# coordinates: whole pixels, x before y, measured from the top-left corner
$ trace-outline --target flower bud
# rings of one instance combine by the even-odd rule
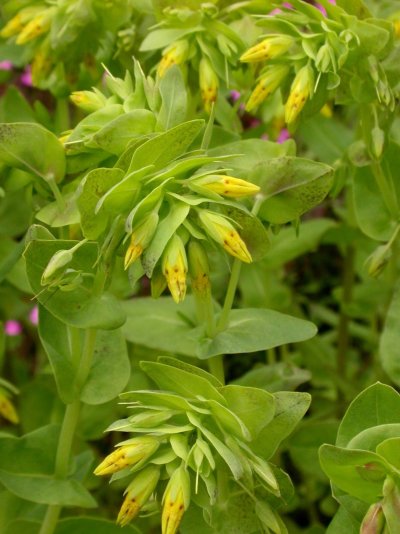
[[[149,458],[159,447],[159,440],[150,436],[145,436],[141,437],[133,438],[127,441],[106,457],[97,467],[94,472],[94,474],[100,476],[114,473],[126,467],[136,464],[141,461]]]
[[[381,155],[382,155],[385,139],[385,134],[383,130],[377,126],[376,126],[372,129],[371,134],[371,150],[372,154],[376,159],[380,159]]]
[[[385,525],[385,519],[381,503],[373,503],[369,508],[366,514],[363,519],[362,523],[360,527],[360,534],[380,534],[383,532]]]
[[[201,93],[202,98],[205,110],[209,113],[211,112],[212,105],[216,100],[218,95],[218,91],[219,81],[217,76],[213,68],[211,63],[208,58],[204,57],[200,60],[199,71],[199,82]]]
[[[240,61],[245,62],[256,62],[279,57],[288,51],[295,41],[293,37],[286,35],[271,35],[264,39],[259,43],[248,50],[240,57]]]
[[[160,477],[160,468],[155,466],[148,466],[137,475],[129,485],[124,493],[126,496],[118,515],[117,519],[117,523],[122,527],[129,523],[133,519],[135,518],[140,511],[142,507],[147,501],[155,489]]]
[[[46,9],[40,13],[35,16],[31,21],[26,24],[19,34],[16,40],[16,45],[21,45],[26,43],[45,33],[49,30],[51,22],[51,17],[53,13],[53,9]]]
[[[391,476],[387,476],[385,481],[383,485],[383,489],[382,493],[383,495],[382,506],[386,521],[389,532],[396,532],[400,523],[400,490],[395,480]]]
[[[185,467],[183,465],[175,470],[169,481],[163,497],[162,526],[162,534],[175,534],[179,527],[183,515],[190,503],[190,480],[189,475]]]
[[[241,179],[229,176],[221,175],[207,175],[207,176],[187,182],[189,187],[193,184],[201,187],[221,195],[231,198],[241,198],[247,196],[256,194],[260,190],[259,186]]]
[[[399,39],[400,39],[400,19],[398,19],[393,21],[395,37]]]
[[[285,106],[285,119],[287,124],[290,124],[294,122],[303,108],[307,100],[313,92],[314,74],[312,69],[308,64],[300,69],[296,75],[292,84],[289,96]]]
[[[246,245],[232,224],[223,216],[211,211],[202,209],[204,210],[198,210],[199,218],[203,226],[209,235],[225,249],[228,253],[246,263],[250,263],[252,259]]]
[[[285,65],[274,65],[267,69],[262,75],[250,96],[245,108],[249,112],[257,107],[271,94],[278,88],[289,73],[289,68]]]
[[[178,303],[184,300],[186,293],[186,275],[188,268],[185,249],[181,238],[175,234],[169,242],[163,254],[162,265],[162,270],[168,285],[168,287],[175,302]]]
[[[379,245],[375,250],[367,259],[365,263],[368,265],[368,273],[370,277],[377,278],[386,266],[392,255],[390,247],[387,245]]]
[[[133,228],[130,240],[130,244],[125,255],[124,268],[126,269],[141,255],[143,251],[148,245],[153,237],[157,227],[159,219],[158,213],[152,211],[149,215],[134,228]]]
[[[18,34],[24,29],[25,25],[31,21],[33,16],[34,17],[44,10],[40,7],[36,6],[34,7],[28,7],[18,12],[17,15],[10,19],[0,32],[0,36],[3,38],[8,38]]]
[[[9,394],[2,388],[0,388],[0,415],[4,418],[11,422],[11,423],[18,424],[19,418],[15,408],[13,404],[9,398]]]
[[[317,53],[315,63],[317,70],[324,73],[330,70],[332,50],[330,46],[326,43],[320,47]]]
[[[107,101],[106,97],[99,91],[75,91],[70,95],[70,99],[76,106],[89,113],[95,112],[105,106]]]
[[[180,65],[187,59],[189,51],[189,45],[187,40],[183,39],[175,42],[164,50],[162,58],[158,65],[157,72],[160,78],[162,78],[170,67],[174,65]]]
[[[58,271],[67,265],[72,261],[74,253],[73,249],[63,249],[56,252],[51,258],[42,275],[41,281],[41,285],[45,285],[50,283],[52,276]]]
[[[192,289],[194,293],[200,296],[206,296],[210,294],[211,286],[209,276],[209,264],[207,255],[202,245],[196,241],[191,241],[188,247],[189,269]]]

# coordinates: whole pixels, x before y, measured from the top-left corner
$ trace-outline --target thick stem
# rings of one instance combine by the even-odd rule
[[[229,316],[233,303],[239,279],[242,263],[239,259],[235,259],[233,263],[229,282],[222,311],[220,315],[219,320],[217,326],[217,331],[219,332],[223,330],[227,327],[229,320]]]
[[[67,477],[68,473],[71,456],[73,441],[79,418],[81,403],[79,397],[71,403],[67,405],[60,433],[56,455],[55,468],[55,477],[61,479]],[[78,366],[75,381],[77,391],[80,393],[89,373],[94,352],[96,337],[96,329],[92,329],[86,330],[84,346]],[[48,506],[39,534],[53,534],[56,527],[57,523],[62,507],[58,505]],[[71,336],[71,349],[76,349],[78,344],[76,331]]]

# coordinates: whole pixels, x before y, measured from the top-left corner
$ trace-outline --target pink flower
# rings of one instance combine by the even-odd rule
[[[11,61],[6,60],[4,61],[0,61],[0,70],[5,71],[10,71],[13,69],[13,65]]]
[[[15,320],[9,320],[5,322],[5,327],[4,327],[6,335],[11,336],[17,336],[21,334],[22,332],[22,326],[20,322]]]
[[[230,92],[230,96],[233,103],[235,103],[241,97],[241,93],[239,91],[235,90],[231,90]]]
[[[281,143],[280,144],[284,142],[290,138],[290,134],[288,130],[285,128],[283,128],[280,132],[277,138],[277,143]]]
[[[31,67],[29,66],[28,65],[25,69],[25,70],[20,77],[20,82],[24,85],[28,87],[32,87],[32,82]]]
[[[317,3],[316,2],[315,7],[325,16],[327,16],[327,14],[326,10],[321,4]]]
[[[31,310],[29,314],[29,319],[34,326],[38,325],[38,307],[36,306],[34,306]]]

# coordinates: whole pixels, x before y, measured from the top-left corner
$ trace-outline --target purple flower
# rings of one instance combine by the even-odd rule
[[[29,319],[34,326],[38,325],[38,306],[34,306],[31,310],[29,314]]]
[[[230,97],[233,103],[235,103],[241,97],[241,93],[239,91],[235,90],[231,90],[230,93]]]
[[[22,332],[22,326],[20,322],[15,320],[9,320],[5,322],[5,326],[4,327],[6,335],[11,336],[17,336],[21,334]]]
[[[283,128],[280,132],[277,138],[277,143],[281,143],[280,144],[284,142],[290,138],[290,134],[288,130],[285,128]]]
[[[326,10],[321,4],[317,3],[316,2],[315,7],[325,16],[327,16],[327,14]]]
[[[27,66],[24,71],[20,77],[20,82],[24,85],[28,87],[32,87],[32,82],[31,67],[29,66]]]
[[[4,61],[0,61],[0,70],[5,71],[10,71],[13,69],[13,65],[11,61],[6,60]]]

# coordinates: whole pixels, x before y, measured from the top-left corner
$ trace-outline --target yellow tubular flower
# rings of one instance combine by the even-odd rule
[[[164,252],[162,262],[162,270],[168,285],[171,294],[175,302],[178,303],[184,300],[186,293],[186,275],[188,268],[187,260],[184,245],[181,239],[178,235],[174,235],[169,242]]]
[[[220,175],[209,175],[197,181],[194,181],[196,184],[216,193],[231,198],[240,198],[255,194],[261,189],[256,185],[241,179],[230,176]]]
[[[163,498],[162,525],[162,534],[175,534],[179,527],[182,517],[190,502],[190,479],[187,470],[182,466],[173,473],[165,491]]]
[[[188,55],[189,51],[189,45],[187,41],[183,39],[175,42],[164,50],[162,58],[158,65],[157,72],[160,78],[162,78],[170,67],[174,65],[179,65],[183,63],[186,59]]]
[[[125,256],[124,266],[125,270],[138,258],[139,258],[143,251],[149,244],[154,234],[158,224],[159,217],[156,212],[153,212],[137,225],[132,231],[130,243]]]
[[[290,124],[294,122],[303,108],[307,100],[312,93],[313,89],[314,77],[312,68],[307,65],[300,69],[296,75],[292,84],[289,96],[285,106],[285,119],[287,124]]]
[[[99,91],[95,92],[91,91],[74,91],[70,96],[70,100],[78,107],[82,109],[87,112],[91,113],[96,111],[102,108],[106,103],[106,98]]]
[[[286,53],[295,41],[292,37],[284,35],[271,35],[252,47],[243,54],[240,59],[243,62],[257,62],[278,57]]]
[[[15,408],[13,404],[9,399],[8,394],[2,389],[0,389],[0,415],[12,423],[18,424],[19,418]]]
[[[250,112],[256,108],[270,95],[278,88],[289,73],[289,67],[282,65],[275,65],[270,67],[267,71],[262,74],[245,107],[246,111]]]
[[[147,501],[155,489],[157,485],[160,475],[160,468],[153,466],[148,466],[139,473],[129,485],[124,493],[126,496],[118,515],[117,522],[122,528],[138,515],[142,507]]]
[[[39,85],[42,80],[46,78],[50,71],[52,67],[52,61],[49,55],[49,50],[47,46],[39,49],[36,54],[33,60],[31,65],[32,69],[31,72],[33,85]]]
[[[400,18],[399,20],[395,20],[393,23],[394,25],[394,29],[395,37],[399,39],[400,37]]]
[[[218,78],[213,68],[211,62],[207,58],[203,57],[200,62],[199,69],[199,82],[201,93],[202,98],[205,110],[210,114],[212,105],[216,101],[218,94],[218,89],[219,83]]]
[[[18,14],[8,21],[8,23],[4,26],[0,32],[0,36],[3,38],[8,38],[16,35],[20,33],[24,29],[25,25],[31,21],[34,16],[43,11],[43,7],[39,7],[29,7],[21,10]]]
[[[21,45],[26,43],[45,33],[49,30],[51,22],[51,16],[52,10],[48,9],[37,15],[25,26],[19,34],[16,40],[16,45]]]
[[[198,210],[199,218],[203,226],[209,235],[225,249],[228,253],[246,263],[250,263],[252,260],[251,254],[248,250],[246,245],[232,224],[223,216],[211,211],[205,210]]]
[[[123,445],[118,448],[104,459],[95,470],[94,474],[98,476],[112,474],[124,468],[137,463],[142,460],[146,459],[152,455],[156,451],[159,446],[159,442],[157,439],[150,436],[144,436],[131,439]]]

